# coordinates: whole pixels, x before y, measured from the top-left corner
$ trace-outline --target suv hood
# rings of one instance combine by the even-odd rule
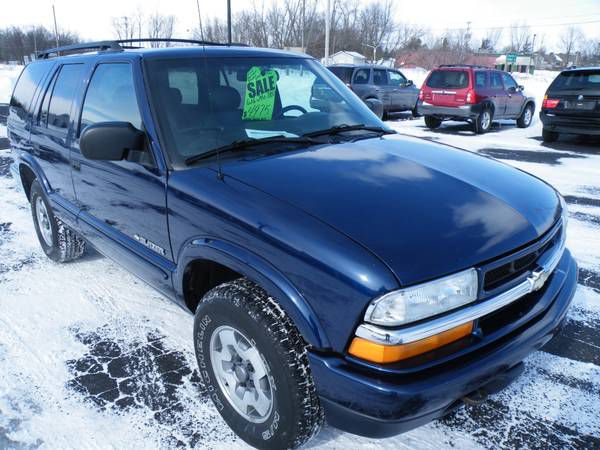
[[[550,228],[560,214],[559,200],[554,190],[538,179],[492,159],[415,138],[393,135],[379,138],[313,147],[298,151],[225,163],[223,169],[226,174],[299,208],[340,231],[378,256],[393,272],[403,285],[413,284],[467,268],[512,251],[538,238]]]

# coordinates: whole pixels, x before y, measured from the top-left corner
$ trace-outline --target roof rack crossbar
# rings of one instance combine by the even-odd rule
[[[47,59],[54,54],[67,53],[87,50],[110,51],[122,51],[126,49],[134,49],[139,47],[126,44],[132,44],[150,42],[182,43],[199,45],[220,46],[246,46],[246,44],[238,43],[221,43],[201,40],[172,38],[137,38],[135,39],[125,39],[90,42],[57,47],[41,51],[36,54],[37,59]]]
[[[36,57],[38,59],[48,59],[53,54],[59,55],[62,51],[63,53],[84,50],[92,50],[96,49],[100,51],[105,51],[109,50],[116,51],[122,51],[123,49],[118,43],[117,41],[98,41],[94,42],[90,42],[57,47],[37,52]]]
[[[491,67],[487,66],[480,65],[462,64],[444,64],[437,66],[441,68],[444,67],[460,67],[477,68],[488,69]]]

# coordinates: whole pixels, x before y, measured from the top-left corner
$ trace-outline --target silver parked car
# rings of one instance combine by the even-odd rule
[[[371,102],[379,100],[382,104],[382,116],[386,117],[389,112],[410,111],[416,116],[416,105],[419,93],[419,89],[398,70],[376,65],[337,64],[327,67],[362,99],[371,109],[376,111]]]

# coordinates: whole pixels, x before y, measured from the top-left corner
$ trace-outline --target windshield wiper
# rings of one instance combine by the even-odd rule
[[[396,132],[392,130],[377,126],[368,126],[364,124],[357,124],[353,125],[341,124],[342,125],[337,125],[327,129],[321,130],[316,131],[303,134],[302,137],[308,137],[310,138],[319,136],[330,135],[334,135],[338,134],[342,132],[351,131],[366,131],[375,132],[383,134],[396,134]]]
[[[254,146],[270,143],[291,143],[311,145],[317,145],[323,143],[307,137],[288,137],[281,135],[257,139],[252,138],[237,140],[229,144],[189,157],[185,161],[186,165],[189,165],[201,160],[207,159],[222,153],[239,151]]]

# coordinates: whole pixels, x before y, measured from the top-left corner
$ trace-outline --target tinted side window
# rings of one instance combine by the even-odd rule
[[[367,84],[369,81],[369,69],[360,69],[356,71],[354,78],[354,83],[357,84]]]
[[[506,73],[502,73],[502,76],[504,81],[504,85],[506,89],[508,89],[512,87],[516,88],[517,87],[517,83],[514,80],[510,75]]]
[[[500,73],[496,72],[492,72],[491,75],[491,87],[494,89],[502,89],[503,87]]]
[[[353,68],[349,67],[329,67],[328,69],[331,71],[339,78],[345,83],[350,83],[353,70]]]
[[[10,108],[9,113],[13,119],[26,120],[27,115],[31,112],[31,104],[35,91],[42,80],[53,64],[52,62],[38,62],[30,64],[25,67],[16,84],[10,103]]]
[[[478,72],[475,72],[475,86],[478,88],[486,88],[488,83],[488,79],[487,72],[480,71],[476,71]]]
[[[70,64],[62,67],[54,86],[48,109],[48,128],[60,131],[64,131],[69,127],[71,106],[79,85],[83,67],[83,64]]]
[[[384,70],[375,69],[373,73],[373,80],[375,85],[387,85],[387,78],[386,71]]]
[[[128,122],[138,129],[142,129],[142,122],[136,98],[131,66],[126,63],[100,64],[94,72],[88,88],[84,102],[81,118],[80,133],[87,126],[95,123],[111,121]]]

